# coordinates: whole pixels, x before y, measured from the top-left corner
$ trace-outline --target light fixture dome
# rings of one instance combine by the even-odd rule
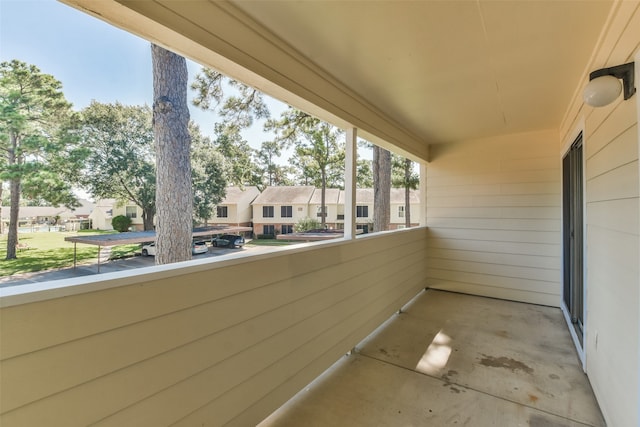
[[[595,107],[601,107],[609,104],[618,98],[622,90],[622,86],[620,80],[612,75],[605,75],[592,79],[585,88],[583,94],[584,101],[589,105]]]

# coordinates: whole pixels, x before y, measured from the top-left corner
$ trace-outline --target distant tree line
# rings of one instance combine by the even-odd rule
[[[163,130],[158,130],[159,124],[170,122],[162,114],[167,111],[163,96],[155,97],[153,107],[93,102],[81,111],[74,111],[64,96],[61,83],[52,76],[43,73],[36,67],[14,59],[0,64],[0,178],[0,199],[8,201],[10,212],[6,259],[16,258],[18,211],[20,204],[80,206],[73,189],[84,190],[95,198],[113,198],[123,202],[131,201],[140,206],[145,230],[152,230],[158,209],[158,167],[160,159],[174,154],[159,155],[158,148],[164,149],[161,135],[181,126],[170,124]],[[290,106],[277,119],[272,117],[261,92],[204,67],[194,78],[189,88],[196,93],[192,103],[203,110],[215,112],[220,120],[213,124],[214,138],[206,137],[197,125],[187,120],[186,151],[189,163],[191,216],[193,223],[206,223],[214,216],[215,206],[224,198],[226,186],[256,186],[262,190],[267,186],[288,185],[312,185],[321,189],[323,207],[326,188],[344,188],[345,141],[341,130]],[[383,195],[375,211],[389,209],[388,194],[390,185],[407,188],[407,207],[409,190],[417,188],[418,181],[411,162],[374,146],[374,160],[357,159],[357,185],[361,188],[374,188]],[[260,148],[254,150],[242,136],[242,132],[260,119],[265,120],[265,135],[273,135],[272,139],[261,142]],[[154,88],[161,83],[159,70],[179,68],[180,61],[173,66],[167,61],[178,60],[152,48],[152,54],[159,68],[154,68]],[[376,230],[385,229],[389,214],[380,216],[382,223],[373,225]],[[292,153],[285,165],[279,159],[285,151]],[[10,190],[8,195],[2,193],[5,182]],[[170,109],[177,110],[177,104],[169,103]]]

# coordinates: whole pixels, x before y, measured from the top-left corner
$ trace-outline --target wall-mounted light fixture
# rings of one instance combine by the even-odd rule
[[[634,62],[597,70],[590,73],[589,78],[590,81],[584,90],[583,95],[584,102],[594,107],[600,107],[608,105],[616,99],[620,94],[621,91],[620,78],[623,82],[624,96],[624,100],[629,99],[636,91],[634,84]]]

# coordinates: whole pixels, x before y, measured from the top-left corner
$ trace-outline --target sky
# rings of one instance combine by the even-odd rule
[[[151,55],[149,42],[59,2],[55,0],[0,0],[0,62],[15,59],[37,66],[43,73],[50,74],[62,83],[65,96],[77,111],[85,107],[93,100],[103,103],[113,103],[117,101],[127,105],[153,105],[153,96]],[[212,136],[214,123],[218,120],[214,113],[204,111],[189,105],[192,120],[199,124],[203,133]],[[270,140],[272,135],[262,133],[262,121],[242,134],[252,147],[258,148],[262,142]],[[273,116],[277,117],[287,106],[268,97],[267,101]],[[190,83],[201,66],[187,59]]]

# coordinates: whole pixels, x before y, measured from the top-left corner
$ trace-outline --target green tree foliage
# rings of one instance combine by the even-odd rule
[[[296,146],[303,137],[306,130],[314,128],[318,125],[319,120],[308,114],[302,111],[289,106],[288,109],[281,113],[280,118],[267,120],[264,127],[266,131],[271,131],[275,133],[276,137],[275,141],[283,147],[289,147]]]
[[[192,87],[197,93],[193,103],[202,109],[216,111],[223,118],[223,122],[216,125],[217,139],[215,143],[227,161],[229,181],[236,185],[255,184],[261,189],[268,185],[313,185],[322,189],[322,202],[323,206],[325,189],[329,187],[344,188],[344,142],[339,140],[340,131],[302,111],[290,107],[277,119],[268,119],[263,130],[275,132],[276,140],[263,143],[262,148],[251,156],[251,148],[243,143],[239,131],[253,124],[256,118],[269,118],[269,112],[261,93],[236,81],[226,79],[223,75],[213,70],[204,69],[197,75]],[[361,188],[379,188],[375,193],[380,213],[386,212],[378,226],[388,229],[390,203],[389,198],[390,178],[391,168],[388,151],[381,156],[374,166],[370,161],[362,159],[357,160],[357,185]],[[275,159],[281,155],[283,149],[294,148],[294,154],[287,166],[278,165]],[[259,168],[255,167],[252,157],[256,158]],[[374,170],[380,173],[374,179]],[[380,184],[385,188],[380,191]]]
[[[206,111],[215,112],[223,121],[214,125],[214,131],[216,135],[213,145],[225,159],[225,173],[228,183],[237,186],[254,185],[261,189],[265,187],[262,177],[262,172],[257,164],[256,152],[241,135],[242,130],[248,128],[254,124],[255,119],[268,119],[270,114],[262,93],[255,89],[229,78],[214,70],[203,68],[195,77],[190,88],[196,92],[192,101],[194,105]]]
[[[192,101],[194,105],[204,110],[215,111],[223,120],[225,127],[237,130],[245,129],[253,125],[255,119],[269,118],[270,114],[262,93],[255,89],[237,81],[228,78],[215,70],[204,68],[195,77],[191,87],[196,93]]]
[[[155,152],[151,122],[151,109],[147,106],[125,106],[121,104],[103,104],[94,102],[82,112],[82,125],[79,132],[82,142],[83,158],[78,167],[82,187],[97,198],[115,198],[122,202],[132,202],[141,207],[143,211],[144,230],[154,230],[153,220],[155,213],[156,183]],[[194,218],[206,222],[211,216],[216,203],[223,199],[226,186],[226,163],[209,138],[204,136],[197,125],[190,123],[189,130],[191,137],[192,186],[194,201]]]
[[[148,106],[126,106],[119,103],[105,104],[94,101],[83,110],[79,134],[83,152],[83,160],[78,167],[79,181],[84,189],[97,198],[114,198],[122,202],[132,202],[142,208],[142,216],[145,230],[153,230],[153,219],[156,212],[156,173],[151,110]]]
[[[253,157],[254,151],[245,139],[243,139],[237,127],[229,127],[224,124],[216,124],[215,129],[217,136],[213,143],[213,147],[225,158],[225,171],[226,179],[229,184],[241,187],[248,185],[254,185],[263,188],[261,174]]]
[[[417,189],[420,181],[418,173],[414,169],[414,162],[401,156],[396,154],[392,154],[392,186],[395,188],[408,188],[413,190]]]
[[[312,185],[321,188],[321,210],[326,211],[326,202],[325,198],[326,188],[344,188],[344,173],[345,145],[339,136],[343,133],[338,129],[292,107],[282,113],[280,120],[270,120],[266,127],[276,132],[276,141],[284,146],[294,146],[294,154],[291,163],[296,169],[297,175],[297,182],[306,185]],[[323,215],[321,225],[324,228],[326,219]]]
[[[344,188],[344,167],[345,155],[344,142],[340,138],[341,132],[336,128],[324,122],[318,121],[316,126],[305,130],[303,137],[297,144],[295,148],[292,163],[300,167],[298,171],[300,182],[306,182],[320,188]]]
[[[268,141],[262,143],[260,150],[257,151],[256,155],[258,163],[263,179],[261,188],[268,186],[283,186],[294,185],[294,181],[289,178],[289,174],[294,172],[293,168],[278,164],[276,160],[282,155],[282,145],[275,141]]]
[[[114,230],[121,232],[127,232],[131,226],[132,222],[132,219],[127,216],[123,215],[119,215],[112,218],[112,226]]]
[[[70,207],[78,207],[78,202],[64,178],[64,172],[69,169],[60,169],[65,163],[57,158],[64,156],[73,142],[69,132],[72,128],[73,118],[71,104],[67,102],[62,91],[62,84],[52,76],[43,73],[35,66],[16,60],[0,63],[0,149],[2,156],[0,163],[0,180],[9,182],[10,198],[10,218],[8,234],[6,259],[16,259],[16,246],[18,242],[18,216],[21,194],[25,194],[32,198],[42,198],[54,205],[64,204]]]
[[[412,161],[396,154],[392,154],[392,185],[397,188],[405,188],[405,227],[411,227],[410,206],[410,191],[418,188],[420,179],[419,174],[414,171],[413,165]]]
[[[372,165],[370,160],[362,159],[358,159],[356,166],[356,184],[358,188],[373,188],[373,178]]]
[[[294,231],[297,233],[320,229],[323,228],[320,222],[313,218],[307,218],[303,218],[298,221],[294,226]]]
[[[360,152],[363,150],[372,152],[374,145],[366,140],[358,138],[357,142],[358,150],[358,157],[356,161],[356,182],[358,188],[373,188],[373,165],[372,160],[364,159],[360,158]]]
[[[214,210],[217,204],[219,204],[225,196],[226,188],[227,184],[225,172],[225,159],[216,149],[210,138],[202,135],[199,128],[193,122],[189,127],[192,140],[191,149],[191,164],[194,211],[194,216],[198,221],[207,225],[208,220],[214,216]]]

